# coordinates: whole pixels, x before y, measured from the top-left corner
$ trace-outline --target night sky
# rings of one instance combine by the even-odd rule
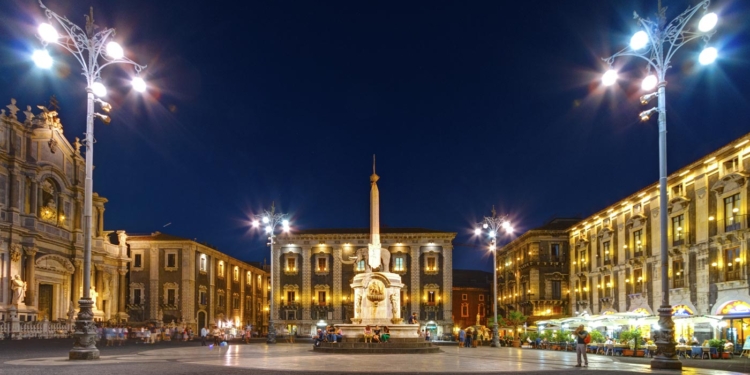
[[[104,229],[139,233],[162,232],[206,242],[239,259],[261,261],[268,256],[264,237],[249,230],[248,218],[275,201],[278,209],[292,214],[294,229],[367,227],[369,223],[369,178],[373,153],[377,154],[382,226],[428,228],[457,232],[454,268],[492,269],[487,254],[471,236],[471,228],[494,206],[511,217],[519,234],[554,217],[587,216],[657,180],[657,121],[638,122],[640,86],[646,63],[632,59],[616,61],[622,78],[614,89],[599,85],[605,58],[626,45],[636,28],[631,12],[654,16],[657,0],[495,1],[295,1],[47,0],[44,4],[82,26],[89,4],[94,6],[96,24],[118,29],[117,39],[131,58],[150,67],[142,74],[151,87],[144,97],[130,91],[127,68],[110,68],[102,73],[114,108],[112,125],[96,124],[94,190],[108,199]],[[708,68],[696,64],[702,42],[687,44],[677,54],[667,78],[668,164],[670,172],[750,131],[750,30],[750,2],[743,0],[714,1],[710,9],[721,15],[718,29],[710,43],[720,49],[719,61]],[[0,104],[4,107],[13,96],[21,107],[46,103],[53,93],[59,99],[65,135],[71,140],[85,131],[85,82],[73,57],[58,48],[49,48],[58,63],[52,71],[40,71],[30,60],[31,51],[41,46],[34,33],[43,13],[35,0],[4,0],[0,6]],[[670,20],[688,6],[688,1],[664,0]]]

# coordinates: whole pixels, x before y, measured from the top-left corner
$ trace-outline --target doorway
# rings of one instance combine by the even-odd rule
[[[208,328],[210,327],[206,327],[206,313],[202,311],[199,311],[198,314],[198,329],[205,327]]]
[[[46,317],[49,320],[53,320],[55,317],[52,316],[53,308],[53,285],[49,284],[39,284],[39,312],[38,316],[41,321]]]

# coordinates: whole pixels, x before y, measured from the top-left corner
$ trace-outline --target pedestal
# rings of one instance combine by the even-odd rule
[[[97,330],[93,319],[94,315],[92,311],[93,300],[89,298],[82,298],[79,302],[80,309],[75,324],[75,331],[73,335],[75,339],[74,346],[69,353],[69,360],[88,360],[99,359],[100,352],[96,347]]]
[[[365,325],[390,325],[394,324],[394,319],[398,320],[400,318],[400,294],[403,287],[400,275],[392,273],[382,272],[367,272],[356,275],[353,280],[351,286],[354,291],[354,303],[355,313],[352,321]]]
[[[18,315],[18,309],[14,304],[9,308],[10,322],[10,334],[11,340],[22,340],[20,329],[20,321]]]

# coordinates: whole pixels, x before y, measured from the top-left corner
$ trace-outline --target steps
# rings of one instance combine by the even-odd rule
[[[430,353],[437,353],[441,351],[440,348],[422,339],[403,338],[405,339],[393,339],[385,343],[366,343],[359,340],[347,340],[337,343],[329,343],[323,342],[318,346],[313,346],[314,352],[345,354],[407,354]]]

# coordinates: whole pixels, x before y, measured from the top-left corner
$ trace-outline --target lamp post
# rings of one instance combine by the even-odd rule
[[[497,276],[497,237],[501,231],[505,231],[507,233],[512,233],[513,229],[510,222],[506,217],[498,217],[493,206],[491,217],[484,217],[483,221],[478,225],[482,226],[475,229],[475,235],[480,235],[483,233],[483,229],[488,231],[488,235],[490,239],[490,246],[489,248],[493,255],[493,292],[494,296],[493,301],[493,308],[494,320],[492,329],[493,331],[493,339],[491,345],[493,347],[500,347],[498,335],[498,311]]]
[[[115,29],[110,28],[94,33],[95,27],[92,8],[86,18],[86,24],[84,30],[64,17],[60,16],[48,8],[39,0],[39,4],[44,11],[49,22],[41,24],[38,29],[38,37],[44,46],[57,45],[71,53],[82,66],[82,75],[86,78],[87,106],[86,131],[84,144],[86,148],[85,165],[84,210],[84,226],[83,230],[84,242],[83,297],[79,300],[79,312],[75,323],[74,346],[69,353],[69,359],[99,359],[99,351],[96,347],[96,327],[93,320],[93,301],[90,296],[91,278],[91,226],[93,185],[92,178],[93,171],[94,117],[100,118],[107,125],[111,120],[109,116],[94,112],[94,102],[99,103],[103,112],[110,112],[111,106],[100,99],[95,99],[94,95],[101,97],[106,95],[106,88],[101,82],[100,73],[104,67],[114,64],[128,64],[134,67],[136,75],[132,82],[134,90],[144,92],[147,84],[137,75],[146,67],[136,63],[125,56],[122,47],[112,40],[115,35]],[[52,66],[53,60],[45,48],[34,52],[32,58],[38,67],[47,69]],[[64,29],[63,36],[59,35],[53,23]]]
[[[658,106],[642,112],[638,115],[642,121],[647,121],[653,113],[658,113],[659,133],[659,205],[661,281],[662,302],[659,310],[659,329],[655,335],[657,348],[656,354],[651,362],[651,367],[661,369],[682,369],[682,364],[676,355],[674,335],[674,323],[671,316],[672,310],[669,302],[667,238],[668,234],[667,211],[666,96],[665,91],[666,83],[665,76],[672,63],[672,58],[678,49],[692,40],[702,39],[706,45],[713,34],[719,17],[714,13],[706,13],[710,4],[710,0],[704,0],[693,6],[689,7],[672,21],[666,23],[666,9],[658,1],[658,17],[656,21],[640,17],[634,12],[634,17],[642,29],[635,33],[630,41],[630,46],[603,60],[609,64],[610,68],[603,76],[602,81],[604,85],[613,85],[617,79],[617,71],[611,68],[614,60],[621,56],[639,57],[647,62],[648,72],[642,83],[642,90],[650,91],[657,87],[657,91],[641,96],[640,101],[644,105],[654,98],[658,98]],[[699,64],[706,65],[712,63],[717,57],[717,50],[713,47],[706,47],[699,56]],[[704,14],[696,26],[692,19],[702,9]]]
[[[276,333],[274,325],[273,316],[275,311],[274,296],[274,266],[275,262],[274,247],[276,237],[275,232],[280,227],[283,232],[289,232],[290,228],[288,218],[288,214],[278,213],[276,212],[274,203],[273,202],[270,211],[266,211],[262,214],[255,216],[251,226],[258,228],[262,225],[265,232],[268,236],[268,242],[267,244],[270,248],[271,257],[270,258],[270,279],[269,288],[270,292],[269,309],[267,344],[276,344]]]

